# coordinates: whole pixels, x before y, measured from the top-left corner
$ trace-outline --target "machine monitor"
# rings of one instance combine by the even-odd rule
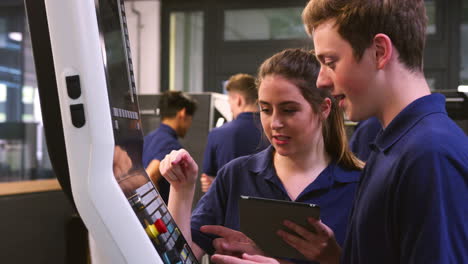
[[[53,167],[62,186],[72,199],[96,246],[96,257],[100,263],[197,263],[197,260],[144,169],[141,161],[143,137],[131,57],[124,5],[124,0],[26,0],[26,4],[37,73],[46,137]]]

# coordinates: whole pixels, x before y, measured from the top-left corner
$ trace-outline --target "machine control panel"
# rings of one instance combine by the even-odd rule
[[[186,242],[183,238],[179,229],[168,211],[166,206],[161,197],[154,188],[152,183],[149,182],[135,190],[135,194],[128,199],[134,210],[141,220],[145,230],[162,259],[166,264],[175,263],[186,264],[197,263],[196,259]]]

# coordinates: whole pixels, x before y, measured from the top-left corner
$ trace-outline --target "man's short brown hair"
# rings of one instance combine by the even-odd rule
[[[239,73],[232,76],[229,79],[226,86],[226,90],[229,92],[237,92],[241,94],[245,99],[247,104],[254,104],[257,102],[258,94],[257,95],[256,81],[254,77],[248,74]]]
[[[391,39],[393,44],[399,52],[399,59],[408,69],[422,71],[423,57],[426,35],[427,17],[424,2],[424,0],[310,0],[302,14],[303,21],[306,26],[307,31],[310,35],[315,28],[327,20],[334,19],[340,35],[349,42],[353,49],[355,57],[360,60],[365,50],[370,46],[375,35],[381,33],[385,34]]]
[[[185,108],[186,114],[189,116],[193,116],[197,108],[197,102],[191,97],[187,94],[183,92],[179,91],[166,91],[161,94],[159,99],[159,103],[158,107],[159,111],[159,115],[162,120],[176,117],[177,113],[181,110]]]

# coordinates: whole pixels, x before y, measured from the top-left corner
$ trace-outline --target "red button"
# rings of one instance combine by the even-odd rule
[[[157,219],[154,224],[159,233],[165,233],[167,232],[167,228],[165,224],[161,219]]]

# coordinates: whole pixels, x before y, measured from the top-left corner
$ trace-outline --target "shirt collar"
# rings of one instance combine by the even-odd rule
[[[339,166],[335,162],[331,162],[321,173],[313,183],[313,189],[320,189],[327,188],[331,187],[334,182],[345,183],[358,182],[360,177],[359,178],[359,173],[352,174],[350,173],[345,173],[347,170]],[[266,180],[275,182],[279,180],[274,169],[273,164],[273,156],[274,148],[270,145],[264,150],[258,153],[253,155],[248,165],[250,171],[257,174],[261,176]]]
[[[160,129],[167,132],[169,134],[175,138],[177,138],[177,134],[175,130],[171,127],[163,123],[161,123],[159,129]]]
[[[383,131],[380,132],[376,139],[374,144],[372,144],[372,148],[376,148],[382,152],[386,151],[397,142],[422,119],[426,116],[435,113],[447,113],[445,107],[445,97],[441,94],[436,93],[429,95],[420,98],[411,103],[398,114]]]
[[[270,145],[264,150],[260,152],[253,155],[249,161],[248,166],[249,170],[257,174],[263,173],[265,171],[271,166],[268,165],[272,164],[272,160],[274,148]]]
[[[243,112],[239,114],[236,119],[248,119],[259,118],[259,112]]]

